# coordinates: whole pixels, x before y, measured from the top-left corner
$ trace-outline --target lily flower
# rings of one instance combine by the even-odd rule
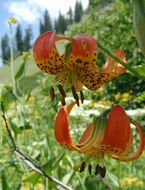
[[[77,91],[81,90],[82,86],[86,86],[89,90],[95,91],[99,88],[106,82],[122,74],[127,70],[115,60],[109,57],[106,62],[101,71],[99,69],[96,63],[98,51],[97,42],[93,37],[87,35],[83,35],[76,37],[69,37],[57,36],[55,31],[48,31],[37,38],[34,44],[33,51],[34,55],[34,59],[38,67],[43,71],[50,74],[55,75],[57,80],[59,84],[67,84],[72,87],[73,85]],[[70,44],[66,50],[64,54],[60,55],[56,47],[56,42],[61,40],[68,40]],[[118,56],[125,62],[126,60],[123,50],[116,50],[114,53]]]
[[[126,162],[135,160],[140,157],[145,147],[145,135],[142,129],[136,120],[130,119],[127,115],[123,108],[119,105],[115,105],[112,109],[109,114],[106,112],[102,115],[94,119],[92,123],[88,125],[78,143],[79,144],[74,143],[71,137],[69,127],[69,114],[74,105],[74,103],[61,107],[56,117],[55,122],[55,128],[54,128],[56,140],[57,140],[59,144],[68,149],[73,150],[86,155],[90,157],[96,157],[98,161],[103,159],[104,155],[111,157],[114,159]],[[131,150],[132,150],[134,144],[133,141],[133,134],[131,124],[132,124],[137,128],[140,139],[139,146],[137,150],[133,154]]]

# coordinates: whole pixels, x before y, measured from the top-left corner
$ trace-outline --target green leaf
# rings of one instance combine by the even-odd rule
[[[10,121],[10,125],[13,130],[15,134],[19,134],[22,133],[22,129],[21,131],[10,119],[9,123]]]
[[[140,75],[145,76],[145,64],[141,65],[137,67],[135,67],[136,70]]]
[[[66,175],[65,174],[62,180],[63,183],[66,184],[67,184],[72,180],[75,173],[74,169],[73,172],[72,170],[69,174],[68,172]]]
[[[27,177],[26,177],[24,181],[27,182],[32,183],[34,186],[36,184],[41,176],[41,175],[35,172],[31,172],[31,174]]]
[[[10,190],[10,188],[9,188],[7,180],[4,172],[3,171],[1,175],[2,183],[2,190]]]
[[[0,91],[0,102],[3,102],[4,110],[7,111],[9,107],[9,97],[11,92],[9,91],[4,87],[5,88],[1,88]]]
[[[22,132],[24,130],[28,130],[32,129],[32,126],[30,122],[26,122],[25,124],[19,127],[19,128]]]
[[[107,171],[107,174],[105,178],[103,179],[102,179],[105,185],[106,183],[107,187],[110,183],[113,188],[118,188],[119,187],[119,183],[118,179],[114,174]]]
[[[50,162],[45,163],[42,167],[43,169],[49,173],[50,171],[51,170],[56,168],[64,156],[65,154],[65,152],[62,152],[57,158],[53,158],[50,160],[48,161]]]
[[[63,152],[54,160],[53,164],[53,168],[57,167],[60,162],[64,156],[65,154],[65,152]]]
[[[19,68],[15,76],[15,80],[18,80],[22,75],[24,71],[25,67],[25,62],[23,62]]]
[[[64,56],[64,60],[66,63],[69,59],[71,53],[72,47],[72,43],[70,43],[66,45],[65,50]]]

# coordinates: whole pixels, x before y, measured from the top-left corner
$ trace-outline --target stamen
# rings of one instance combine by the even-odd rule
[[[72,86],[71,90],[72,88],[72,92],[74,99],[75,99],[78,106],[79,108],[79,97],[74,86]]]
[[[82,105],[84,101],[84,96],[83,91],[80,91],[80,98]]]
[[[64,90],[62,85],[60,83],[58,86],[59,91],[63,97],[66,97],[66,93],[65,90]]]
[[[88,168],[89,173],[91,176],[92,168],[91,163],[90,165],[89,163]]]
[[[106,169],[104,165],[103,167],[100,166],[99,172],[102,178],[104,178],[106,173]]]
[[[82,163],[80,167],[79,172],[83,172],[85,170],[86,162],[85,161],[83,162]]]
[[[61,99],[60,99],[62,106],[66,105],[65,98],[64,96],[61,96]]]
[[[50,95],[52,102],[55,98],[55,92],[53,87],[51,87],[50,90]]]
[[[95,173],[93,174],[98,175],[100,172],[100,167],[98,163],[95,168]]]

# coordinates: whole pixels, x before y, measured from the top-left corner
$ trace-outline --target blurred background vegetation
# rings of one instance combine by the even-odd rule
[[[64,150],[55,140],[53,129],[54,125],[54,119],[59,106],[60,94],[56,91],[57,98],[53,103],[49,95],[49,90],[52,85],[56,90],[58,88],[54,77],[43,73],[36,67],[32,55],[32,29],[28,26],[23,37],[20,24],[18,25],[15,32],[14,61],[14,69],[16,88],[16,92],[13,91],[11,80],[10,55],[10,49],[9,38],[7,34],[4,37],[1,42],[3,48],[3,61],[4,65],[0,70],[0,100],[4,102],[7,113],[9,125],[16,143],[20,150],[40,164],[46,172],[76,190],[105,190],[109,189],[118,190],[122,189],[127,190],[144,190],[145,186],[145,179],[144,172],[145,168],[144,161],[145,153],[136,161],[129,163],[121,163],[106,157],[103,163],[107,169],[107,176],[103,179],[93,174],[91,176],[86,170],[84,173],[74,172],[74,168],[83,161],[83,155]],[[144,58],[141,53],[136,41],[132,21],[132,1],[118,0],[90,0],[89,5],[87,10],[82,10],[82,5],[78,2],[73,13],[71,9],[68,9],[68,15],[62,15],[61,12],[53,27],[48,11],[46,10],[40,21],[40,34],[48,30],[56,29],[57,33],[63,34],[69,36],[76,36],[83,33],[90,34],[112,51],[120,48],[124,50],[127,58],[127,63],[134,67],[144,63]],[[76,142],[87,123],[91,120],[91,116],[83,116],[84,110],[91,110],[101,111],[110,106],[116,103],[120,104],[127,110],[135,110],[135,113],[141,113],[133,115],[140,121],[142,127],[145,128],[144,114],[139,110],[144,111],[145,95],[145,86],[143,81],[127,71],[125,74],[111,81],[106,84],[96,92],[92,94],[89,90],[84,90],[85,98],[89,101],[84,107],[82,112],[71,116],[71,126],[73,130],[72,136]],[[5,190],[13,189],[14,190],[51,190],[60,189],[57,185],[26,167],[24,163],[18,160],[13,154],[10,140],[6,132],[2,118],[1,117],[0,138],[1,143],[0,150],[0,189]],[[105,62],[107,55],[99,49],[97,64],[101,67]],[[70,90],[67,86],[66,89],[68,98],[71,95]],[[135,143],[139,141],[135,134]],[[22,53],[27,50],[29,53]]]

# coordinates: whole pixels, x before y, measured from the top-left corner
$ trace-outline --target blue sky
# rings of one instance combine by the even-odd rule
[[[39,19],[42,18],[43,13],[46,8],[48,10],[51,17],[53,19],[57,18],[59,11],[61,11],[61,13],[66,14],[70,6],[71,6],[73,10],[75,5],[76,0],[0,0],[1,13],[0,14],[0,23],[1,27],[0,32],[0,40],[5,33],[9,34],[9,28],[7,23],[7,19],[11,16],[14,16],[23,27],[24,28],[26,28],[29,24],[32,26],[33,32],[33,41],[38,36],[39,32]],[[88,1],[90,0],[79,0],[82,2],[83,8],[84,10],[88,5]],[[2,65],[1,60],[0,61],[0,65]],[[1,46],[0,48],[0,53],[1,51]]]

